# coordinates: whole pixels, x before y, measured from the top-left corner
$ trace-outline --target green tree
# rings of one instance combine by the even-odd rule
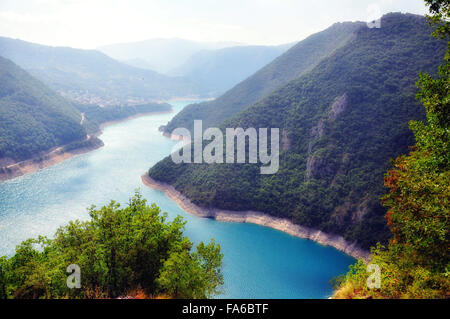
[[[418,82],[419,92],[416,97],[423,102],[426,109],[427,123],[413,121],[409,124],[416,138],[416,143],[409,155],[398,157],[394,162],[394,168],[386,173],[385,184],[391,191],[383,197],[383,204],[389,208],[386,218],[393,235],[387,248],[379,245],[372,250],[371,262],[379,265],[382,273],[381,288],[373,290],[367,289],[365,281],[367,277],[366,270],[361,262],[352,268],[336,293],[336,297],[422,298],[448,298],[450,289],[450,254],[448,248],[450,244],[449,236],[450,216],[450,172],[449,168],[450,152],[450,96],[449,51],[446,52],[444,64],[440,67],[438,77],[434,78],[428,74],[421,74]],[[450,30],[448,26],[449,12],[449,1],[425,1],[430,7],[431,23],[439,25],[433,35],[443,38],[450,37]]]
[[[432,15],[427,15],[427,17],[433,25],[438,25],[436,31],[432,34],[438,37],[445,38],[450,34],[450,23],[449,19],[450,15],[450,3],[446,0],[425,0],[426,5],[429,6],[429,10]]]
[[[196,251],[192,251],[192,243],[183,234],[185,222],[178,216],[171,221],[167,221],[167,214],[162,212],[155,204],[149,206],[137,191],[125,208],[113,201],[108,205],[98,209],[91,207],[89,211],[91,217],[90,221],[73,221],[58,229],[53,240],[42,237],[27,240],[17,246],[15,254],[11,258],[1,257],[0,262],[0,297],[15,298],[84,298],[117,297],[136,290],[142,290],[146,296],[164,295],[177,298],[205,298],[219,292],[219,287],[223,282],[221,273],[222,257],[219,246],[212,242],[206,245],[202,243],[198,245]],[[66,270],[70,264],[76,264],[81,268],[82,289],[69,289],[66,284],[67,275]],[[171,282],[173,276],[181,276],[183,287],[178,290],[172,290],[170,284],[159,285],[165,282]]]
[[[5,299],[7,298],[6,283],[7,285],[6,271],[7,273],[6,266],[6,258],[4,257],[0,257],[0,299]]]
[[[223,255],[220,252],[220,246],[212,242],[207,245],[200,243],[196,248],[196,252],[189,254],[187,249],[174,254],[165,262],[158,281],[161,291],[179,298],[207,298],[220,292],[217,288],[223,284],[223,277],[220,266],[222,262]]]

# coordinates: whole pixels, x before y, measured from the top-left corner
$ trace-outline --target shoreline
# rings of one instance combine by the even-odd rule
[[[330,246],[356,259],[360,258],[367,262],[371,253],[362,249],[355,243],[350,243],[341,236],[329,234],[323,232],[319,230],[297,225],[286,219],[271,216],[262,212],[252,211],[235,211],[212,208],[208,209],[200,207],[194,204],[186,197],[178,191],[171,185],[156,181],[146,174],[141,176],[143,184],[148,187],[162,191],[172,200],[178,204],[184,211],[198,217],[207,218],[212,218],[218,221],[224,222],[251,223],[278,230],[299,238],[308,239],[325,246]]]
[[[92,135],[82,142],[90,142],[94,144],[67,151],[63,150],[65,145],[54,148],[53,149],[42,154],[29,159],[11,164],[0,168],[0,182],[1,182],[32,173],[44,168],[55,165],[75,156],[89,152],[104,146],[104,143],[96,135]]]
[[[87,153],[103,147],[105,143],[98,137],[102,134],[105,127],[137,118],[146,116],[173,112],[173,107],[168,111],[160,111],[135,114],[126,118],[112,121],[105,122],[99,125],[99,131],[94,134],[87,137],[83,142],[92,142],[93,144],[88,146],[84,146],[67,151],[63,150],[66,145],[56,147],[37,155],[29,159],[13,163],[6,166],[0,167],[0,183],[12,179],[25,175],[33,173],[37,171],[60,163],[75,156]]]
[[[216,99],[216,97],[209,97],[205,98],[199,97],[177,97],[167,100],[163,101],[170,104],[170,102],[187,101],[191,101],[189,102],[196,101],[202,101],[202,102],[211,101]]]
[[[183,139],[185,138],[181,135],[177,135],[169,133],[162,131],[162,135],[172,140],[185,141],[185,143],[190,143],[190,140],[188,139]]]
[[[171,106],[170,110],[166,111],[158,111],[143,113],[139,113],[129,116],[125,118],[111,121],[104,122],[99,125],[100,131],[99,131],[97,136],[99,136],[104,132],[102,132],[105,127],[109,126],[134,119],[151,115],[166,114],[173,112],[173,107]]]

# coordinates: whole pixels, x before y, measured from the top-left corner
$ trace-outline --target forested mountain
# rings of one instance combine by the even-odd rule
[[[188,78],[197,83],[200,87],[211,95],[216,96],[226,91],[258,70],[294,45],[295,44],[285,44],[276,46],[239,46],[215,50],[203,50],[193,55],[182,65],[172,70],[169,74],[176,76],[183,76]]]
[[[348,273],[335,279],[335,289],[334,298],[371,299],[379,298],[386,299],[449,299],[450,279],[448,275],[450,267],[450,238],[449,234],[450,226],[450,100],[450,41],[450,5],[449,1],[425,0],[430,12],[427,18],[434,30],[432,35],[447,42],[447,49],[443,62],[439,67],[437,76],[422,72],[417,82],[418,92],[416,98],[421,101],[426,112],[426,122],[411,121],[409,125],[415,137],[415,145],[410,148],[409,154],[403,154],[392,161],[392,166],[385,176],[385,186],[390,190],[382,197],[382,204],[387,207],[386,222],[391,231],[392,236],[387,245],[372,246],[370,259],[366,261],[369,265],[375,265],[378,278],[374,278],[362,260],[351,266]]]
[[[200,42],[176,38],[161,38],[134,42],[113,44],[99,47],[98,50],[119,61],[127,61],[129,64],[150,69],[164,74],[186,62],[193,54],[203,50],[215,50],[238,45],[238,43],[228,42]]]
[[[0,37],[0,55],[9,59],[39,79],[51,88],[74,100],[84,103],[93,103],[107,105],[132,104],[145,103],[152,99],[166,99],[172,97],[187,96],[198,93],[190,81],[180,78],[173,78],[148,70],[136,68],[117,61],[98,51],[76,49],[65,47],[51,47],[8,38]]]
[[[414,139],[408,127],[409,120],[423,120],[425,113],[422,106],[415,100],[416,88],[415,84],[421,71],[434,73],[442,60],[447,44],[430,36],[431,29],[424,17],[410,14],[391,13],[382,17],[381,28],[368,29],[364,24],[357,30],[351,40],[317,65],[311,72],[304,74],[221,124],[221,128],[230,127],[280,128],[282,146],[279,171],[272,175],[260,175],[260,164],[176,164],[168,157],[150,169],[149,174],[154,179],[171,184],[199,206],[238,210],[255,210],[290,219],[295,223],[342,235],[350,241],[356,240],[364,249],[379,241],[385,241],[389,235],[384,217],[386,210],[380,203],[380,197],[384,193],[383,176],[389,165],[389,159],[408,151],[408,146],[414,145]],[[302,42],[275,61],[280,62],[287,54],[292,54]],[[341,24],[328,29],[351,27],[355,24]],[[238,96],[250,95],[255,91],[249,90]],[[284,69],[291,69],[287,63]],[[214,123],[210,117],[208,123]]]
[[[353,32],[361,26],[366,24],[358,22],[354,23],[337,23],[322,32],[317,33],[298,43],[293,47],[257,72],[225,93],[214,101],[205,102],[198,104],[193,104],[186,107],[172,119],[164,130],[169,133],[174,129],[178,127],[192,128],[194,119],[202,119],[204,127],[213,126],[217,126],[224,120],[228,118],[292,80],[311,70],[315,66],[324,58],[343,45],[352,38]]]
[[[7,164],[8,162],[26,159],[41,151],[45,151],[53,147],[85,139],[86,133],[80,122],[82,117],[79,111],[68,101],[31,76],[8,59],[0,57],[0,163]]]
[[[128,106],[119,106],[103,107],[93,104],[74,104],[77,109],[81,112],[87,121],[85,126],[89,133],[97,133],[100,129],[100,125],[107,122],[121,120],[125,119],[129,117],[141,114],[147,114],[157,112],[169,112],[172,110],[172,106],[167,103],[149,103],[145,104]]]
[[[110,121],[120,120],[134,115],[154,112],[171,111],[171,106],[166,103],[150,103],[127,106],[118,105],[101,107],[99,105],[75,103],[70,101],[48,87],[8,59],[0,57],[0,167],[19,161],[31,158],[43,151],[47,151],[54,147],[65,145],[67,149],[81,147],[98,141],[85,141],[86,133],[94,134],[100,131],[100,124]]]

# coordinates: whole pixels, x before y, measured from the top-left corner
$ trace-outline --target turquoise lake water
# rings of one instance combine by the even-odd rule
[[[0,184],[0,255],[11,255],[16,245],[28,238],[43,235],[51,236],[58,227],[74,219],[85,219],[89,217],[86,208],[93,204],[98,206],[106,204],[113,199],[125,205],[136,189],[140,188],[143,195],[150,203],[154,202],[171,216],[181,215],[187,220],[186,234],[195,243],[213,238],[221,245],[224,256],[224,273],[225,283],[222,294],[217,298],[328,298],[332,292],[329,282],[332,277],[347,272],[348,268],[355,260],[333,248],[322,246],[311,241],[293,237],[279,231],[251,224],[225,223],[196,217],[186,213],[162,192],[145,187],[141,182],[140,176],[147,171],[150,166],[169,154],[176,142],[162,136],[158,130],[159,126],[165,124],[188,103],[184,102],[170,102],[174,107],[174,112],[147,116],[116,124],[105,128],[101,138],[106,146],[92,152],[74,157],[57,165]]]

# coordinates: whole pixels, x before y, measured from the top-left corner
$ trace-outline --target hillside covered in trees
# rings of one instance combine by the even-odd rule
[[[176,37],[174,38],[156,38],[143,40],[134,42],[116,43],[98,47],[98,50],[119,61],[123,61],[129,64],[142,68],[147,68],[163,74],[169,74],[170,71],[186,62],[191,56],[203,50],[216,50],[241,44],[236,42],[221,41],[217,42],[209,42],[195,41]]]
[[[387,246],[381,245],[373,246],[369,265],[378,267],[378,284],[376,278],[368,278],[373,275],[367,270],[367,266],[361,261],[352,266],[348,274],[338,278],[334,298],[450,298],[449,264],[450,260],[449,248],[450,242],[449,234],[450,192],[450,107],[449,101],[450,91],[450,50],[447,49],[444,64],[440,66],[438,76],[422,73],[417,85],[421,88],[416,97],[424,104],[426,111],[426,122],[411,121],[410,126],[414,133],[416,142],[409,155],[401,155],[393,162],[394,166],[385,176],[385,186],[390,190],[382,199],[384,205],[389,209],[386,215],[386,221],[393,235]],[[431,15],[427,18],[437,27],[433,35],[448,41],[450,34],[450,3],[438,0],[427,0]]]
[[[137,292],[144,298],[206,298],[219,293],[224,280],[221,269],[223,256],[219,245],[212,240],[209,244],[200,243],[193,250],[193,244],[183,233],[185,223],[180,216],[169,222],[167,216],[154,204],[149,206],[138,192],[130,200],[127,207],[121,208],[119,204],[113,201],[108,205],[97,209],[92,206],[89,210],[91,219],[87,221],[72,221],[68,225],[58,229],[53,239],[42,237],[26,240],[17,246],[15,254],[10,257],[0,257],[0,299],[8,298],[113,298]],[[76,268],[80,275],[77,288],[77,278],[67,279]],[[77,265],[68,272],[66,271],[70,265]],[[69,288],[67,282],[71,283],[73,287]]]
[[[64,146],[65,151],[97,145],[101,142],[97,139],[86,139],[88,134],[96,134],[100,132],[100,125],[106,122],[121,120],[136,115],[157,112],[168,112],[172,109],[170,104],[152,102],[144,104],[125,106],[118,105],[101,107],[95,104],[81,104],[70,101],[48,87],[11,61],[0,56],[0,167],[6,166],[15,162],[29,159],[58,146]]]
[[[86,120],[85,126],[88,132],[97,133],[100,129],[100,125],[108,122],[122,120],[137,115],[144,114],[148,114],[156,112],[169,112],[172,110],[172,106],[167,103],[157,103],[148,103],[139,105],[121,106],[109,106],[103,107],[93,104],[81,104],[73,103],[78,110],[83,114]]]
[[[378,242],[385,242],[390,235],[384,218],[386,210],[380,203],[380,198],[385,191],[382,178],[389,165],[389,159],[407,152],[409,146],[414,144],[414,138],[408,127],[409,120],[425,120],[425,112],[415,98],[416,83],[420,71],[434,73],[441,62],[446,48],[446,43],[430,36],[431,28],[424,17],[410,14],[390,13],[381,18],[382,29],[360,26],[349,41],[317,65],[314,69],[289,83],[221,124],[222,128],[229,127],[280,128],[282,147],[279,172],[272,175],[260,175],[259,164],[176,164],[168,157],[151,168],[148,174],[154,179],[171,184],[199,206],[236,210],[256,210],[288,219],[295,223],[343,236],[348,240],[357,242],[366,249]]]
[[[0,37],[0,55],[11,60],[53,89],[72,99],[85,104],[94,103],[103,103],[104,105],[133,104],[137,101],[142,104],[157,99],[167,99],[173,97],[188,96],[200,93],[189,80],[176,77],[169,77],[150,70],[137,68],[117,61],[98,51],[92,50],[84,50],[65,47],[53,47],[36,44],[16,39]]]
[[[80,123],[82,118],[80,112],[68,101],[31,76],[8,59],[0,57],[0,160],[4,163],[26,159],[38,153],[60,145],[82,140],[86,138],[86,131]]]
[[[192,129],[194,119],[203,120],[204,128],[211,127],[218,127],[223,120],[231,117],[240,111],[286,84],[290,81],[306,73],[315,67],[321,60],[329,55],[335,50],[343,45],[352,38],[354,31],[366,24],[359,22],[349,23],[337,23],[324,31],[311,35],[306,40],[301,41],[270,63],[216,99],[212,101],[189,105],[176,115],[168,124],[165,129],[165,132],[170,133],[176,128],[181,127]]]

